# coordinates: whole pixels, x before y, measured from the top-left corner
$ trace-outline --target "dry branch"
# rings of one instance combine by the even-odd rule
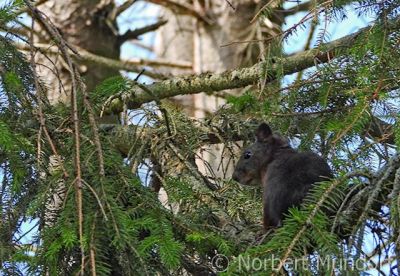
[[[139,36],[149,32],[157,30],[160,27],[164,25],[169,21],[162,19],[157,22],[156,23],[145,26],[144,27],[126,31],[124,34],[119,36],[118,39],[119,43],[121,44],[128,40],[135,39],[137,39]]]
[[[112,22],[122,13],[126,10],[130,8],[137,0],[127,0],[119,6],[116,6],[112,11],[109,16],[110,21]]]

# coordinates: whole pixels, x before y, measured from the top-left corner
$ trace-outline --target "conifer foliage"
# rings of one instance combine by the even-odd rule
[[[306,275],[357,273],[371,269],[386,273],[400,274],[400,154],[399,90],[400,70],[400,10],[398,1],[316,1],[312,10],[315,20],[324,17],[339,23],[346,15],[345,6],[352,5],[361,15],[370,14],[375,18],[373,23],[349,39],[328,44],[326,29],[318,30],[318,43],[310,51],[296,57],[265,55],[261,63],[232,73],[207,74],[162,80],[152,86],[126,77],[115,76],[102,82],[92,91],[88,91],[72,57],[72,52],[59,31],[27,1],[9,1],[0,8],[0,213],[0,274],[15,275],[35,274],[60,275],[214,275],[277,275],[294,272]],[[334,171],[335,178],[315,186],[300,208],[292,208],[280,228],[263,235],[260,223],[262,204],[260,188],[245,188],[234,182],[225,170],[238,159],[238,142],[252,143],[254,128],[262,121],[267,121],[301,150],[312,150],[325,157]],[[14,33],[12,27],[22,9],[30,10],[33,19],[46,27],[69,71],[72,82],[71,103],[51,105],[46,98],[47,87],[37,75],[34,54],[41,50],[33,46],[31,36]],[[227,88],[243,88],[240,96],[225,96],[228,103],[203,120],[190,118],[168,100],[176,87],[216,93]],[[229,160],[220,163],[220,176],[210,164],[198,157],[200,151],[213,144],[220,144]],[[121,125],[101,124],[97,117],[112,113],[120,113]],[[276,44],[292,39],[299,28],[304,28],[305,20],[275,39]],[[297,80],[289,84],[275,85],[287,75],[298,72]],[[169,202],[160,202],[157,195],[161,187],[167,192]],[[258,15],[260,21],[271,13],[267,4]],[[25,43],[30,49],[22,53],[16,48],[17,43]],[[234,78],[229,85],[222,80],[233,73]],[[258,73],[255,84],[249,75]],[[201,162],[207,174],[198,169]],[[293,260],[302,260],[301,267]],[[303,65],[310,59],[312,65]]]

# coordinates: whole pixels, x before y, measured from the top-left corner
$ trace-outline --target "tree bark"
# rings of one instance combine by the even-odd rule
[[[54,0],[50,0],[39,6],[39,10],[46,15],[59,31],[66,41],[97,55],[118,60],[120,55],[120,50],[116,23],[105,20],[108,14],[114,6],[112,1],[89,0],[76,1],[70,0],[60,1]],[[43,65],[39,67],[39,74],[45,81],[49,87],[47,96],[51,104],[52,103],[62,102],[69,103],[70,87],[69,73],[64,66],[60,56],[56,55],[50,54],[48,59],[42,55],[38,56],[38,63]],[[113,76],[118,75],[119,71],[88,60],[83,60],[79,65],[79,70],[82,74],[88,91],[93,90],[96,85],[106,78]],[[50,44],[49,38],[43,30],[41,25],[36,24],[36,30],[40,35],[36,37],[35,42]]]

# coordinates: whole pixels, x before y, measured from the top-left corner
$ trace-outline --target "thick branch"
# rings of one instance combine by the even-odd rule
[[[232,70],[217,74],[207,73],[199,75],[178,77],[155,83],[146,86],[146,88],[152,92],[151,94],[144,91],[138,87],[134,87],[131,91],[117,97],[111,102],[108,110],[117,113],[122,111],[123,105],[122,98],[127,99],[126,103],[129,109],[134,109],[139,107],[144,103],[150,102],[157,99],[152,95],[156,95],[158,100],[173,97],[179,95],[197,94],[203,92],[211,93],[228,89],[240,88],[257,83],[263,76],[265,63],[261,62],[250,67]],[[346,49],[350,48],[354,43],[357,37],[369,31],[371,27],[366,27],[357,32],[339,39],[322,45],[318,48],[313,49],[299,53],[281,60],[268,69],[268,74],[264,81],[269,82],[275,80],[278,73],[286,75],[298,72],[314,66],[318,64],[329,62],[332,58],[344,55]],[[398,27],[400,24],[400,19],[393,23]],[[341,51],[336,51],[341,48],[345,50]]]
[[[128,40],[135,39],[137,39],[139,36],[149,32],[157,30],[160,27],[166,24],[169,21],[165,20],[161,19],[161,20],[153,24],[148,25],[141,28],[138,28],[133,30],[129,30],[124,33],[124,34],[119,36],[118,39],[119,44],[121,44]]]

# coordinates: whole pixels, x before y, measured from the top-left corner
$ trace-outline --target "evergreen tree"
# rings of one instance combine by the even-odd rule
[[[360,16],[371,13],[375,19],[373,24],[337,40],[326,42],[326,28],[318,31],[318,45],[289,57],[277,50],[265,53],[259,63],[223,72],[174,77],[148,84],[126,77],[116,76],[87,87],[75,60],[81,51],[83,58],[91,55],[66,41],[61,31],[28,1],[8,1],[0,10],[1,33],[0,38],[0,167],[1,191],[0,258],[2,273],[13,275],[25,274],[160,275],[213,275],[224,270],[226,275],[329,274],[354,274],[371,269],[384,273],[399,274],[400,246],[400,157],[398,153],[400,127],[398,122],[400,37],[399,2],[389,1],[358,1],[316,2],[308,5],[310,12],[303,21],[274,38],[274,46],[291,39],[308,19],[342,21],[346,15],[346,5],[356,6]],[[252,142],[255,126],[266,120],[301,149],[318,152],[328,160],[336,178],[315,186],[300,208],[292,208],[282,227],[261,236],[261,188],[248,189],[231,180],[201,173],[195,162],[199,148],[221,142],[231,158],[224,166],[237,160],[237,141]],[[53,41],[66,69],[62,76],[69,79],[70,102],[51,104],[46,97],[51,89],[38,75],[36,52],[45,50],[35,45],[33,34],[18,31],[13,25],[23,11],[27,11]],[[203,119],[190,118],[170,100],[173,96],[205,92],[215,95],[226,89],[243,89],[239,96],[225,96],[228,103]],[[119,114],[121,124],[105,124],[98,119],[101,115]],[[279,87],[275,82],[293,73],[299,74],[293,83]],[[31,220],[30,227],[38,227],[30,244],[23,241],[31,230],[21,226]],[[261,21],[271,15],[270,5],[264,5],[257,15]],[[160,202],[157,193],[161,186],[167,191],[168,203]],[[365,251],[372,244],[376,247],[370,252]]]

